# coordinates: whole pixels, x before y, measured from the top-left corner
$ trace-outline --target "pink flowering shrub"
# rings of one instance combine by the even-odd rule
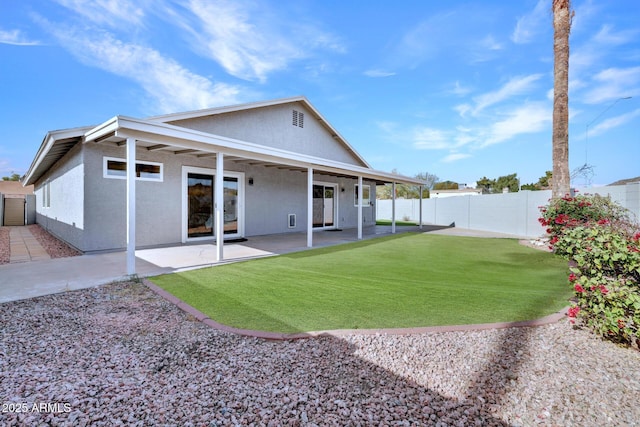
[[[626,345],[640,345],[640,227],[633,222],[623,208],[607,199],[599,196],[577,196],[552,201],[548,207],[541,208],[542,214],[541,223],[546,226],[551,237],[550,244],[555,253],[570,260],[569,282],[574,290],[576,303],[568,311],[570,322],[583,324],[606,339]]]

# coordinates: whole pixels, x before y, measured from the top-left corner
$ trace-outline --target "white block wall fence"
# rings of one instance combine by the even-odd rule
[[[448,225],[455,224],[456,227],[502,233],[533,238],[543,235],[546,230],[537,222],[540,215],[539,206],[546,205],[551,197],[551,190],[533,191],[526,190],[515,193],[493,194],[478,196],[463,196],[427,199],[423,199],[423,224]],[[577,188],[579,194],[598,194],[609,197],[633,213],[636,220],[640,219],[640,182],[618,186],[611,186],[591,188]],[[419,199],[396,199],[396,220],[418,221],[420,204]],[[392,200],[376,200],[376,219],[391,219]]]

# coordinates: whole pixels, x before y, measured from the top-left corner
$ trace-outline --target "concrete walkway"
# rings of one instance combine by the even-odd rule
[[[28,227],[22,226],[10,226],[10,263],[20,263],[50,259],[50,257],[46,251],[32,234]]]

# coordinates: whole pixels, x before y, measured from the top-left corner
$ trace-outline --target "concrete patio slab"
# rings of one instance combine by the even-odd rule
[[[143,260],[158,267],[170,269],[174,271],[180,271],[216,265],[216,246],[213,244],[205,244],[201,245],[194,245],[166,248],[160,248],[141,250],[136,250],[136,256],[139,260]],[[236,243],[224,245],[224,258],[229,262],[233,262],[241,260],[276,255],[275,253]]]

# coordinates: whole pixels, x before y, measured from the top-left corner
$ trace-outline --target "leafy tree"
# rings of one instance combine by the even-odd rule
[[[539,178],[538,182],[529,184],[525,184],[521,186],[521,190],[533,190],[533,191],[549,189],[549,182],[552,177],[552,171],[546,171],[544,176]]]
[[[569,56],[569,38],[572,19],[575,13],[571,8],[571,0],[553,0],[552,6],[553,16],[554,38],[554,95],[552,129],[552,151],[553,169],[552,198],[559,199],[570,192],[570,178],[568,158],[569,139],[568,132],[568,92]]]
[[[496,179],[491,179],[484,177],[476,181],[477,188],[482,189],[483,194],[501,193],[504,188],[508,188],[510,192],[517,192],[519,188],[519,180],[516,173],[508,175],[501,176]]]
[[[419,198],[420,194],[419,190],[420,186],[416,185],[400,184],[396,184],[396,198],[415,199]],[[430,198],[430,190],[439,179],[436,175],[425,172],[415,175],[415,178],[423,180],[427,182],[424,187],[423,185],[422,198]],[[377,187],[376,194],[377,199],[385,200],[392,198],[392,185],[388,184],[383,186]],[[395,168],[392,173],[398,173]]]
[[[436,190],[455,190],[459,189],[459,184],[455,182],[447,180],[448,181],[439,182],[434,185],[433,189]]]
[[[21,176],[19,174],[15,173],[13,173],[10,177],[6,176],[1,179],[4,181],[20,181]]]
[[[485,176],[485,177],[482,178],[476,181],[476,188],[481,189],[483,193],[487,193],[488,194],[492,192],[492,190],[495,186],[496,181],[494,179],[490,179]]]
[[[519,189],[519,180],[516,173],[508,175],[499,177],[495,182],[494,191],[496,194],[502,192],[504,188],[508,188],[508,192],[517,192]]]

